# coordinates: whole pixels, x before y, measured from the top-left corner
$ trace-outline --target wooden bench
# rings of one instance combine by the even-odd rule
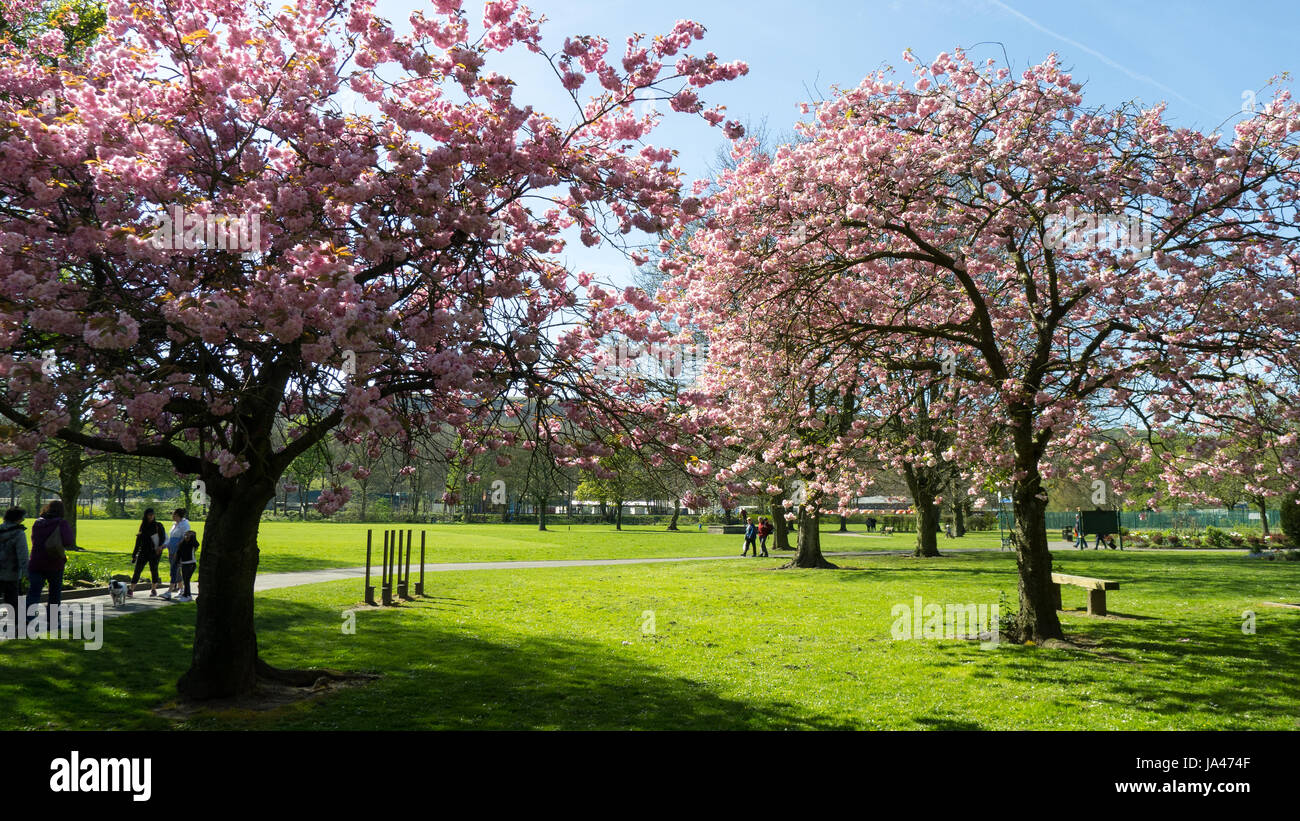
[[[1053,573],[1051,577],[1053,584],[1055,609],[1062,610],[1060,585],[1065,584],[1085,588],[1088,592],[1088,615],[1103,616],[1107,614],[1106,603],[1106,590],[1119,590],[1119,583],[1115,581],[1057,573]]]

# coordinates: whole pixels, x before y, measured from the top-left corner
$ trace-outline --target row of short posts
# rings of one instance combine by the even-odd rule
[[[394,605],[394,591],[397,599],[414,600],[410,594],[411,562],[413,539],[412,530],[387,529],[382,532],[383,536],[380,588],[382,606]],[[374,546],[373,529],[367,529],[365,589],[365,601],[368,605],[377,606],[375,599],[376,589],[372,584],[371,572]],[[419,568],[419,580],[414,587],[414,596],[424,596],[426,540],[426,531],[421,531],[421,542]]]

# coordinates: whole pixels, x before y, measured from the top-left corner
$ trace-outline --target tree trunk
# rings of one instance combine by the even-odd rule
[[[678,524],[681,508],[681,499],[674,499],[674,508],[671,520],[667,528],[668,531],[678,531]]]
[[[819,568],[834,569],[838,567],[826,560],[822,555],[820,543],[820,512],[814,503],[802,505],[799,510],[798,547],[796,555],[782,568]]]
[[[541,502],[537,504],[538,526],[539,531],[546,531],[546,504],[544,499]]]
[[[246,694],[254,688],[259,670],[257,641],[254,626],[254,584],[259,558],[257,539],[261,511],[274,495],[273,481],[251,479],[237,484],[230,495],[212,496],[202,538],[199,571],[199,595],[191,666],[177,683],[181,695],[194,699],[210,699]]]
[[[839,515],[839,532],[848,532],[847,523],[847,517],[843,515]]]
[[[940,523],[940,511],[933,501],[935,496],[931,472],[923,467],[919,468],[910,464],[905,464],[902,470],[916,509],[916,529],[917,537],[914,555],[918,557],[938,557],[940,554],[937,547],[937,534]]]
[[[954,497],[954,504],[952,505],[954,522],[954,536],[959,537],[964,536],[966,532],[965,517],[965,502],[960,499]]]
[[[76,540],[76,530],[78,511],[78,502],[82,485],[81,478],[82,466],[82,450],[80,446],[69,443],[62,443],[62,455],[59,472],[61,498],[64,502],[65,512],[64,516],[73,530],[74,538],[73,545],[78,544]]]
[[[1045,518],[1046,502],[1038,496],[1044,492],[1036,463],[1027,465],[1017,458],[1017,469],[1027,471],[1026,477],[1013,482],[1012,495],[1015,523],[1012,533],[1012,542],[1016,550],[1019,575],[1019,616],[1011,638],[1018,642],[1063,638],[1063,632],[1057,615],[1052,575],[1052,556],[1049,549]]]
[[[621,528],[623,516],[623,500],[617,500],[615,517],[616,531],[621,531]]]
[[[1261,517],[1262,534],[1266,539],[1270,534],[1269,523],[1267,513],[1268,512],[1266,499],[1262,497],[1256,497],[1256,505],[1260,513]]]
[[[784,492],[773,495],[771,499],[773,528],[773,550],[779,550],[788,551],[793,549],[789,542],[789,532],[788,523],[785,517]]]
[[[923,492],[914,500],[917,510],[916,517],[917,537],[914,555],[918,557],[937,557],[941,555],[937,546],[937,536],[940,526],[941,511],[940,506],[935,504],[932,497]]]

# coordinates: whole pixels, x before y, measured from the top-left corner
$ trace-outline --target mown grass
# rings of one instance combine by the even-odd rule
[[[448,572],[431,577],[427,598],[392,609],[357,611],[354,636],[341,630],[361,591],[353,580],[271,591],[258,596],[259,635],[265,658],[282,666],[315,665],[383,674],[377,682],[269,713],[230,710],[173,723],[153,712],[175,698],[174,682],[187,666],[194,607],[182,605],[108,621],[103,650],[91,653],[64,642],[11,642],[0,648],[0,697],[8,707],[0,721],[4,729],[43,728],[432,729],[671,729],[1298,729],[1300,692],[1294,685],[1300,657],[1300,612],[1264,606],[1265,601],[1296,602],[1300,565],[1216,554],[1059,552],[1058,570],[1120,580],[1108,603],[1115,617],[1097,620],[1083,614],[1084,592],[1065,588],[1065,630],[1088,650],[1003,645],[990,651],[963,640],[891,640],[892,608],[920,596],[929,604],[997,603],[1001,593],[1015,601],[1015,563],[1009,553],[957,553],[928,561],[894,556],[844,559],[842,571],[777,571],[778,559],[625,566]],[[1241,631],[1246,610],[1257,613],[1255,635]]]
[[[415,548],[413,561],[417,561],[421,530],[427,533],[426,562],[450,562],[704,556],[720,556],[740,552],[743,540],[739,535],[708,534],[692,525],[672,534],[661,527],[637,526],[615,531],[612,525],[568,525],[553,522],[545,532],[538,531],[535,524],[442,524],[399,526],[413,531]],[[303,571],[335,567],[364,566],[367,530],[374,530],[374,562],[378,564],[385,525],[265,522],[259,528],[260,573]],[[125,520],[90,520],[78,522],[78,543],[87,549],[86,557],[113,567],[115,572],[130,572],[130,555],[138,522]],[[825,550],[911,549],[915,541],[915,534],[898,534],[887,537],[864,534],[861,524],[852,531],[864,535],[850,536],[836,533],[828,526],[824,533]],[[990,547],[998,544],[996,534],[973,534],[951,543],[967,547]],[[202,536],[203,524],[197,521],[193,526]]]

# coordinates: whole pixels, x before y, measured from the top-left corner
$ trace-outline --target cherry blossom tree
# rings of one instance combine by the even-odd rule
[[[958,51],[915,66],[910,84],[883,69],[814,108],[798,142],[767,156],[738,140],[739,161],[696,206],[705,224],[690,235],[690,251],[664,261],[680,322],[710,330],[710,348],[742,345],[753,323],[734,307],[739,299],[783,310],[788,361],[822,362],[830,349],[846,369],[920,375],[950,372],[974,403],[945,458],[971,468],[971,480],[1007,475],[1014,507],[1020,607],[1014,638],[1039,640],[1063,637],[1053,601],[1043,483],[1056,456],[1066,465],[1104,465],[1112,445],[1094,435],[1118,413],[1132,432],[1182,419],[1205,423],[1213,405],[1235,401],[1230,386],[1251,374],[1297,361],[1297,198],[1300,193],[1300,110],[1281,87],[1259,113],[1238,121],[1228,133],[1204,133],[1166,123],[1163,106],[1086,108],[1077,84],[1052,57],[1018,75]],[[1295,381],[1278,380],[1274,389],[1292,398],[1278,412],[1295,420]],[[825,476],[826,461],[809,454],[805,462]],[[761,383],[764,368],[738,372]]]
[[[275,670],[260,657],[252,618],[259,515],[294,460],[333,433],[394,435],[401,429],[402,397],[418,395],[421,425],[475,435],[491,422],[494,397],[513,391],[552,397],[561,410],[577,408],[594,384],[583,372],[605,330],[588,326],[582,286],[559,261],[569,235],[592,245],[636,231],[660,232],[679,220],[684,202],[671,151],[643,143],[660,117],[638,103],[651,96],[720,126],[725,115],[699,100],[700,89],[745,73],[745,65],[688,53],[704,29],[686,20],[652,41],[635,35],[617,57],[602,37],[570,37],[554,55],[543,49],[540,19],[515,0],[489,0],[478,23],[451,0],[411,14],[409,35],[376,16],[370,0],[309,0],[286,6],[228,0],[108,0],[103,31],[76,64],[62,57],[59,37],[51,35],[25,48],[0,44],[0,413],[19,431],[8,444],[31,451],[51,436],[102,452],[156,456],[195,478],[211,504],[204,533],[193,663],[178,685],[182,694],[201,699],[248,692],[260,676],[311,682],[317,674]],[[573,97],[573,112],[544,113],[516,98],[516,84],[488,67],[499,51],[524,48]],[[87,424],[74,430],[59,396],[89,390]],[[345,505],[349,491],[338,481],[320,494],[323,513]],[[6,19],[29,10],[31,0],[0,0]],[[366,99],[360,111],[338,102],[345,93]]]

